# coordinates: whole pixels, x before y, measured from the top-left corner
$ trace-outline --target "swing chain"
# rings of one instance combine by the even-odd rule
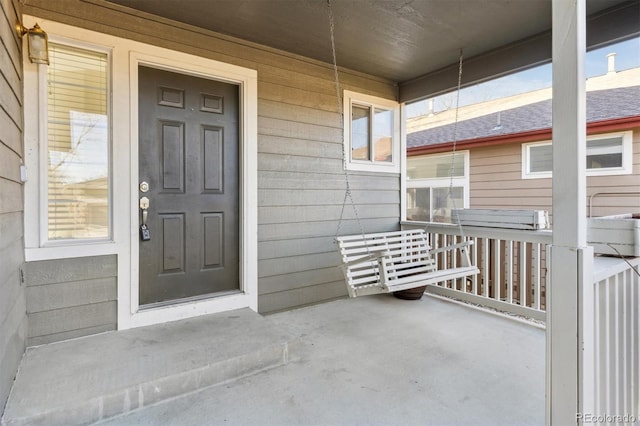
[[[353,197],[347,166],[348,164],[346,151],[344,148],[344,132],[341,138],[341,142],[343,147],[342,158],[345,183],[345,194],[342,205],[335,237],[337,238],[341,233],[341,229],[344,218],[346,204],[349,201],[351,205],[361,234],[364,235],[364,230],[361,222],[356,204]],[[340,126],[344,126],[344,115],[342,103],[342,98],[340,92],[340,82],[338,69],[335,42],[335,22],[331,4],[331,0],[327,0],[330,36],[332,53],[334,80],[336,93],[337,109],[339,114]]]
[[[455,198],[453,195],[454,173],[456,152],[458,136],[457,134],[458,128],[460,96],[462,76],[463,66],[463,50],[461,47],[459,56],[458,73],[454,120],[453,135],[452,152],[450,168],[450,180],[448,194],[447,196],[451,199],[453,210],[462,241],[464,242],[466,238],[459,216]]]

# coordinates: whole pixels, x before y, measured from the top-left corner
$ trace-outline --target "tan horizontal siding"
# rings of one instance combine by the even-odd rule
[[[330,282],[326,282],[316,285],[304,285],[308,282],[305,276],[301,281],[290,283],[288,290],[273,293],[269,293],[261,295],[261,303],[265,311],[273,312],[286,310],[293,306],[302,306],[320,302],[333,300],[344,296],[344,279],[340,276],[336,281]],[[299,282],[303,285],[300,287],[296,286]]]
[[[310,303],[346,295],[346,285],[336,285],[337,248],[332,242],[338,227],[346,186],[343,165],[343,136],[341,112],[336,95],[333,68],[328,64],[166,20],[105,3],[103,7],[78,0],[55,2],[47,0],[32,0],[25,7],[25,13],[118,36],[257,70],[258,74],[258,143],[259,273],[259,310],[265,312]],[[345,211],[345,220],[340,228],[343,233],[359,233],[361,228],[370,231],[384,231],[399,228],[399,174],[363,173],[350,173],[354,199],[362,220],[359,225],[350,206]],[[356,72],[340,69],[341,88],[389,99],[396,99],[397,89],[393,82]],[[283,241],[289,241],[304,252],[293,251]]]
[[[259,188],[284,189],[296,190],[305,189],[336,189],[344,192],[346,185],[344,173],[338,172],[331,173],[311,172],[292,172],[270,171],[265,170],[259,172]],[[395,190],[399,184],[399,176],[392,178],[383,174],[374,174],[376,173],[362,174],[350,174],[349,179],[350,187],[354,190]]]
[[[22,153],[22,123],[20,117],[12,117],[2,108],[0,108],[0,126],[0,143],[1,143],[16,153]]]
[[[310,141],[332,142],[334,143],[341,140],[342,134],[342,130],[338,128],[306,123],[302,123],[291,120],[285,120],[258,116],[258,123],[259,135],[264,135],[277,136],[285,138],[309,140]]]
[[[0,178],[6,179],[13,182],[20,183],[20,174],[21,156],[10,148],[3,144],[0,144]]]
[[[281,102],[259,98],[258,103],[258,114],[263,117],[279,119],[336,128],[342,130],[342,122],[340,114],[336,112],[336,104],[331,111],[325,111],[314,108],[301,106],[296,104],[292,105]],[[333,141],[339,143],[341,140]]]
[[[317,222],[289,223],[275,224],[266,224],[259,227],[258,238],[258,242],[295,239],[304,238],[314,238],[328,236],[335,236],[338,229],[339,222],[336,217],[336,220]],[[397,229],[398,220],[397,216],[392,218],[360,219],[359,223],[355,219],[345,220],[340,225],[341,230],[340,234],[357,234],[361,231],[359,226],[362,226],[364,232],[385,232]],[[328,245],[318,248],[318,253],[337,250],[337,248]],[[273,253],[271,257],[279,257],[277,253]]]
[[[22,102],[22,44],[15,31],[15,24],[21,21],[21,12],[22,4],[17,0],[0,0],[0,417],[25,348],[27,331],[26,300],[24,287],[21,283],[20,268],[24,261],[23,227],[23,186],[20,180],[19,168],[23,159],[22,136],[23,121]]]
[[[261,224],[300,223],[329,220],[336,218],[341,214],[342,206],[334,205],[326,206],[304,206],[293,209],[289,207],[278,206],[270,207],[259,207],[259,219]],[[395,204],[372,204],[368,205],[362,205],[357,212],[358,217],[362,219],[389,218],[393,218],[398,216],[398,206]],[[355,219],[356,211],[349,205],[344,210],[343,217],[347,219]]]
[[[551,190],[551,179],[513,179],[513,175],[512,178],[508,180],[501,180],[497,178],[484,180],[474,179],[470,182],[471,192],[486,190],[488,191],[507,190],[523,190],[527,191],[531,189],[540,189]]]
[[[77,337],[102,331],[115,329],[117,325],[116,301],[117,297],[117,283],[116,276],[117,270],[116,255],[28,262],[24,265],[24,280],[25,280],[29,321],[28,345],[48,343],[66,338]]]
[[[276,252],[281,258],[285,258],[293,256],[318,253],[323,253],[319,250],[326,250],[327,247],[331,247],[335,245],[335,237],[331,236],[322,236],[318,237],[310,237],[293,239],[279,240],[271,240],[263,241],[258,243],[259,260],[272,259],[277,259],[277,257],[273,257]]]
[[[83,330],[99,327],[114,330],[116,327],[114,322],[107,319],[116,318],[117,312],[116,301],[105,302],[35,313],[29,314],[29,345],[32,346],[35,338],[41,342],[46,341],[49,343],[53,341],[62,334],[66,333],[73,332],[76,337],[86,335]]]
[[[498,146],[472,149],[470,157],[470,208],[537,209],[547,210],[552,213],[552,178],[534,179],[522,179],[522,151],[521,144],[508,144]],[[589,197],[594,194],[591,211],[593,216],[620,214],[640,211],[640,127],[633,130],[633,174],[621,175],[587,176],[587,198],[584,203],[589,209]],[[623,191],[626,195],[613,195]]]
[[[296,191],[276,189],[264,189],[259,195],[260,206],[289,206],[294,209],[303,206],[310,206],[341,205],[345,195],[336,190],[326,190],[320,189],[308,190],[304,189]],[[384,191],[372,190],[360,190],[351,192],[356,204],[399,204],[399,192],[391,190]]]
[[[587,213],[593,216],[601,216],[640,212],[640,127],[633,129],[632,141],[633,151],[633,173],[626,175],[600,176],[591,176],[587,178]],[[614,193],[626,193],[626,195],[617,195]]]

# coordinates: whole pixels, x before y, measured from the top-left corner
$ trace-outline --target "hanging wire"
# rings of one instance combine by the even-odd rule
[[[616,252],[618,258],[622,259],[631,269],[639,278],[640,276],[640,272],[637,268],[637,266],[632,265],[626,257],[620,253],[620,251],[614,246],[610,243],[606,243],[606,245]]]
[[[455,111],[453,133],[453,138],[450,171],[450,182],[447,197],[451,199],[453,208],[452,210],[455,215],[455,221],[457,222],[462,241],[465,241],[465,236],[459,216],[453,191],[454,178],[455,162],[458,134],[457,136],[458,126],[459,112],[460,96],[463,65],[463,49],[460,49],[458,69],[457,90],[456,94]]]
[[[339,236],[341,232],[341,228],[344,218],[345,210],[347,202],[350,202],[361,234],[364,235],[364,231],[353,196],[347,166],[348,162],[346,150],[344,147],[344,131],[341,138],[341,143],[343,147],[342,154],[344,176],[345,178],[345,194],[342,205],[335,237]],[[345,122],[341,96],[340,91],[340,84],[337,61],[335,42],[335,22],[330,0],[327,1],[330,36],[331,44],[335,87],[336,93],[337,109],[339,114],[340,128],[342,128]]]

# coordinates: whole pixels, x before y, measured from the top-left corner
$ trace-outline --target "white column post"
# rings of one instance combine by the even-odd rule
[[[592,279],[593,249],[586,246],[586,102],[584,64],[586,49],[586,0],[552,0],[553,86],[553,242],[549,252],[551,278],[547,288],[547,381],[546,424],[563,425],[578,423],[578,414],[585,409],[582,399],[585,389],[583,366],[582,329],[584,322],[581,300],[583,291],[589,291]]]

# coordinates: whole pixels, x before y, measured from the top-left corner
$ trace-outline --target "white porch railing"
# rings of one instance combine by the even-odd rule
[[[547,270],[546,269],[546,248],[552,241],[552,231],[533,231],[465,226],[463,230],[465,239],[474,241],[470,252],[471,262],[479,268],[480,274],[467,279],[450,280],[427,288],[428,292],[454,298],[543,321],[545,320]],[[402,222],[403,229],[416,228],[425,229],[434,248],[461,242],[462,238],[458,225],[420,222]],[[437,259],[439,268],[455,267],[459,259],[448,257],[448,253],[441,253]]]
[[[585,423],[622,424],[636,424],[640,419],[640,278],[635,271],[640,270],[640,258],[625,259],[595,256],[594,260],[592,285],[583,292],[582,305],[585,314],[580,333],[583,337],[583,348],[581,359],[584,382],[581,387],[581,398],[585,412],[576,414],[584,417],[578,419]],[[552,243],[552,231],[530,231],[464,226],[464,238],[473,240],[470,261],[480,269],[480,274],[468,280],[451,280],[426,288],[429,292],[545,321],[546,317],[546,291],[547,275],[546,260],[547,246]],[[419,222],[402,222],[402,228],[424,228],[430,235],[430,242],[435,248],[462,241],[460,230],[456,225]],[[459,259],[439,256],[439,267],[455,266]]]
[[[593,286],[585,292],[583,299],[585,310],[593,321],[584,324],[584,352],[583,359],[585,375],[584,397],[586,409],[590,408],[591,413],[582,413],[586,416],[592,414],[592,423],[613,424],[637,424],[640,420],[640,278],[632,268],[640,270],[640,258],[628,259],[628,263],[619,258],[596,257],[594,263],[594,275]]]

